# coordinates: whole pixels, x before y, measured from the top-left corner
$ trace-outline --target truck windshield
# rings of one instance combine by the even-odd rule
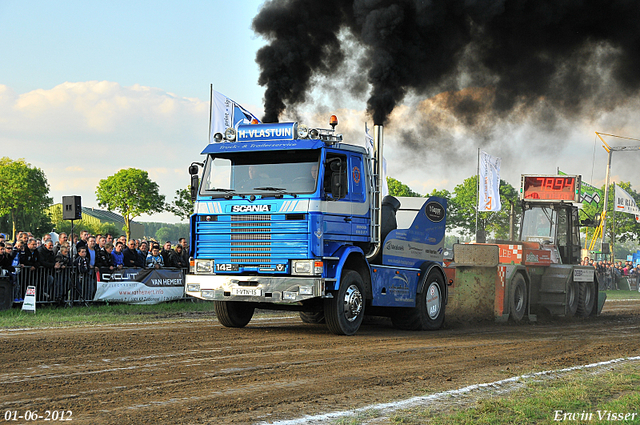
[[[277,193],[298,194],[311,193],[315,192],[317,185],[320,150],[291,150],[289,151],[271,151],[244,153],[230,153],[210,155],[207,160],[203,175],[200,194],[205,196],[220,197],[236,194],[270,194]]]
[[[556,217],[556,211],[549,207],[538,206],[528,210],[525,210],[522,228],[521,240],[526,241],[532,241],[552,243],[555,241],[555,223],[557,222]]]

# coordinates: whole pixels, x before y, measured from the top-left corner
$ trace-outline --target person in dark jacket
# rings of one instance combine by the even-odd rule
[[[53,276],[55,264],[55,254],[53,250],[53,242],[49,238],[37,249],[38,255],[38,265],[43,268],[43,276],[46,277],[46,283],[43,289],[43,294],[46,299],[50,299],[53,292],[54,278]]]
[[[178,244],[173,251],[171,251],[170,257],[169,261],[170,267],[181,268],[187,268],[188,264],[184,260],[183,254],[183,249],[182,245]]]
[[[37,249],[38,253],[38,261],[39,265],[45,268],[49,269],[53,269],[55,265],[55,254],[53,248],[53,244],[51,240],[47,240],[41,247]]]
[[[96,247],[95,252],[96,257],[95,264],[96,271],[100,271],[100,269],[107,269],[112,270],[114,269],[113,260],[111,254],[111,252],[107,250],[107,247],[112,250],[113,246],[110,242],[103,247]]]
[[[10,254],[6,252],[5,242],[0,242],[0,269],[6,270],[10,273],[16,272],[15,271],[15,269],[12,264],[13,261]]]
[[[39,259],[37,249],[37,241],[32,238],[27,241],[27,247],[24,252],[24,253],[20,255],[20,264],[22,267],[30,269],[32,271],[36,269],[39,265]]]
[[[171,264],[170,258],[172,250],[171,247],[171,243],[170,241],[166,241],[161,252],[159,253],[162,255],[165,266],[166,267],[173,267]]]
[[[183,246],[182,247],[182,254],[181,252],[183,263],[186,265],[190,264],[189,263],[189,245],[186,239],[184,238],[180,238],[179,241],[179,245]]]
[[[129,240],[127,248],[123,251],[124,259],[124,267],[137,267],[139,257],[137,251],[135,247],[135,240]]]

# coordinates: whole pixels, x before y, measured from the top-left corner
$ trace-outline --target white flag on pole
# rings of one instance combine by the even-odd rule
[[[386,171],[387,165],[386,160],[383,156],[383,164],[380,178],[381,182],[381,186],[380,190],[383,198],[389,194],[388,185],[386,178]],[[374,150],[373,137],[370,135],[368,127],[365,121],[365,145],[370,157],[373,158],[375,149]]]
[[[213,136],[217,133],[224,133],[227,128],[232,127],[237,128],[238,125],[243,124],[260,123],[260,120],[236,102],[222,94],[214,90],[212,94],[211,117],[211,126],[210,143],[213,143]]]
[[[497,211],[501,210],[501,203],[499,191],[500,179],[500,173],[501,159],[490,155],[483,151],[480,151],[479,166],[479,192],[478,201],[479,199],[478,211]]]
[[[640,209],[631,195],[619,186],[614,184],[615,192],[615,212],[623,212],[633,214],[636,216],[636,221],[640,221]]]

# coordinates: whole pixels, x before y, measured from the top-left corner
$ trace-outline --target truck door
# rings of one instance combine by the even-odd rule
[[[349,196],[351,204],[352,220],[352,229],[351,231],[355,241],[367,242],[370,233],[369,206],[367,198],[367,177],[362,156],[355,153],[349,155]]]
[[[323,185],[322,193],[325,200],[324,229],[325,239],[340,241],[350,241],[352,214],[349,189],[349,180],[347,171],[349,166],[348,158],[346,154],[338,153],[328,151],[324,160]]]

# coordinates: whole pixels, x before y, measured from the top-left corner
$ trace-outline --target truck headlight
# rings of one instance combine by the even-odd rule
[[[187,292],[200,292],[200,284],[187,284]]]
[[[213,271],[213,261],[211,260],[195,260],[195,273],[212,273]]]
[[[299,275],[308,276],[321,275],[323,270],[323,262],[315,260],[292,260],[292,275]]]

